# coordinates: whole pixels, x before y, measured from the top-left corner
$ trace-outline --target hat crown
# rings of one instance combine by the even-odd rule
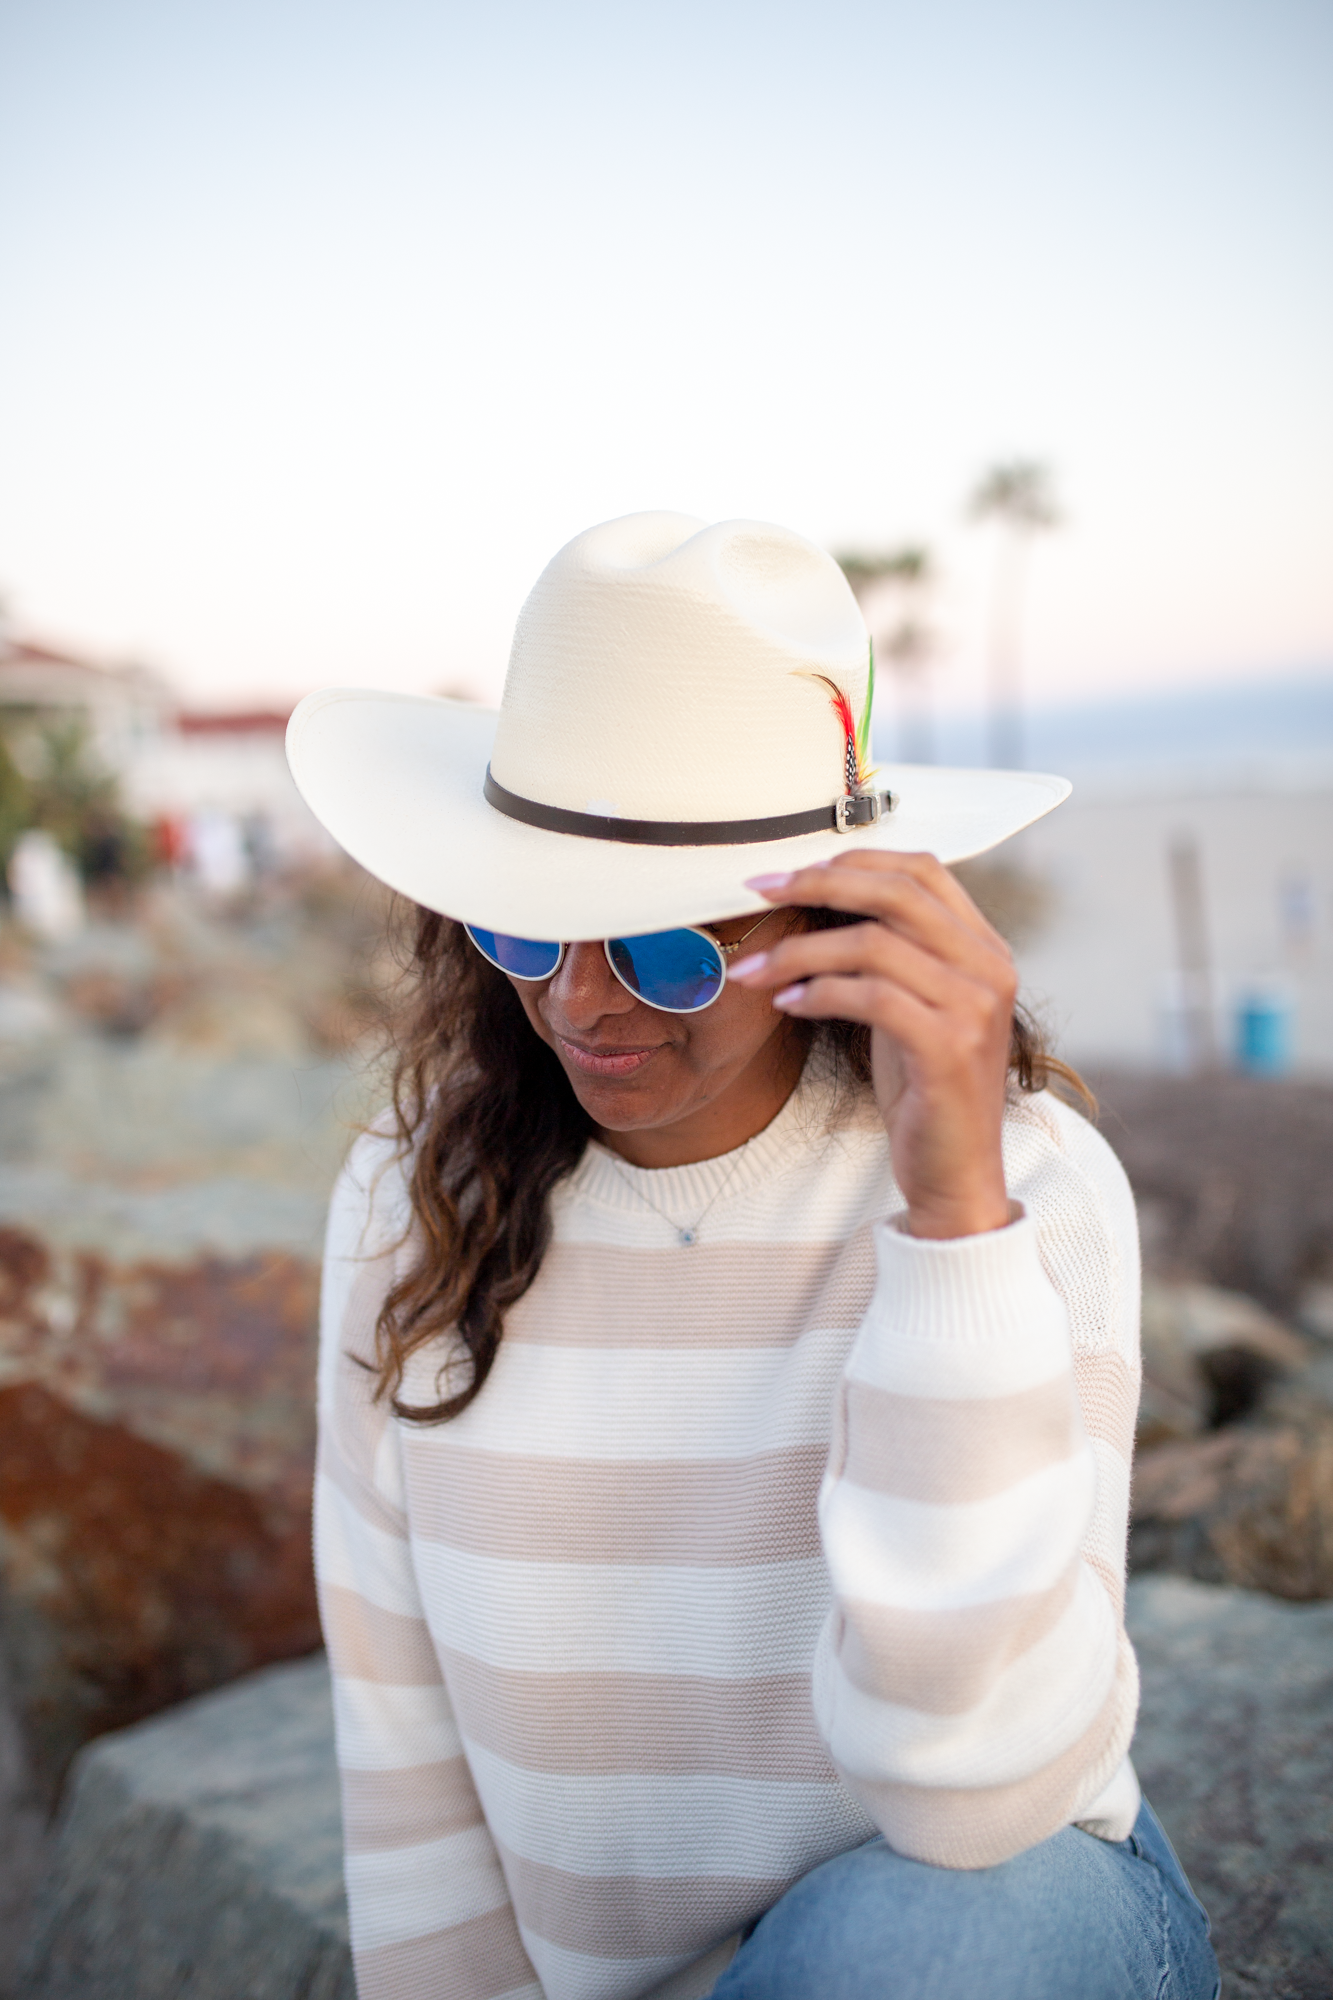
[[[870,642],[858,605],[837,563],[815,544],[779,526],[743,520],[710,525],[675,513],[641,513],[599,525],[578,536],[555,556],[531,592],[518,619],[491,760],[494,777],[513,794],[564,810],[646,820],[732,820],[799,812],[831,803],[845,788],[846,733],[820,674],[834,682],[859,716],[866,694]]]

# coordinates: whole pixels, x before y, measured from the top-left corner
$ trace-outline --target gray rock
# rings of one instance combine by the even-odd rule
[[[26,2000],[265,2000],[354,2000],[341,1866],[341,1836],[328,1675],[323,1656],[266,1670],[94,1744],[77,1760],[59,1829],[55,1864],[38,1906],[15,1991]]]
[[[1247,1414],[1270,1383],[1301,1370],[1311,1358],[1309,1344],[1247,1296],[1196,1282],[1166,1282],[1145,1273],[1142,1303],[1143,1381],[1137,1428],[1139,1447],[1195,1434]]]
[[[1141,1718],[1133,1752],[1140,1779],[1213,1923],[1226,2000],[1327,2000],[1333,1993],[1333,1604],[1293,1605],[1257,1593],[1150,1575],[1130,1584],[1128,1624],[1139,1654],[1143,1685]]]
[[[327,1670],[319,1657],[266,1671],[92,1745],[79,1759],[59,1830],[56,1864],[44,1893],[17,1989],[22,2000],[322,2000],[352,2000]],[[1144,1785],[1212,1919],[1227,2000],[1329,2000],[1333,1978],[1333,1605],[1300,1606],[1169,1576],[1150,1576],[1130,1585],[1129,1618],[1143,1673],[1143,1708],[1134,1753]]]

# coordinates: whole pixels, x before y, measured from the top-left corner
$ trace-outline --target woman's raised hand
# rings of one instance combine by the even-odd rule
[[[784,876],[755,877],[748,885],[776,904],[851,912],[866,921],[828,930],[791,932],[771,950],[746,956],[728,974],[747,986],[774,988],[774,1007],[796,1018],[846,1018],[872,1027],[873,1084],[891,1144],[895,1175],[908,1204],[908,1229],[919,1237],[951,1238],[1003,1227],[1010,1217],[1001,1152],[1001,1133],[1017,977],[1009,949],[952,876],[932,855],[860,851]]]

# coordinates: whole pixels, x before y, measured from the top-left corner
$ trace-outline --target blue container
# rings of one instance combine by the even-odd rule
[[[1270,1076],[1285,1074],[1292,1064],[1292,1004],[1287,996],[1271,992],[1255,992],[1242,997],[1236,1011],[1236,1057],[1238,1068],[1248,1073]]]

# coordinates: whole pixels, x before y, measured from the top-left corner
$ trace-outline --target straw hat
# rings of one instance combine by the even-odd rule
[[[742,520],[710,525],[672,513],[640,513],[593,527],[562,548],[537,581],[518,620],[500,711],[454,700],[334,688],[306,697],[290,720],[286,748],[296,784],[316,816],[352,857],[398,892],[452,917],[520,936],[575,939],[640,933],[767,908],[743,881],[861,848],[931,851],[950,862],[989,848],[1059,804],[1071,789],[1064,779],[1039,774],[917,766],[867,766],[872,648],[857,603],[838,565],[814,544],[779,526]]]

